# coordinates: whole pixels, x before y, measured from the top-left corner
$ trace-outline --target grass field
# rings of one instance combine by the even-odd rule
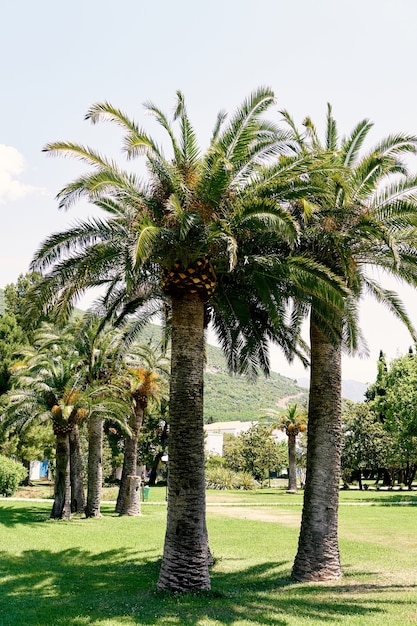
[[[208,524],[210,543],[216,562],[212,570],[212,590],[207,593],[181,596],[156,592],[156,585],[164,537],[166,510],[164,488],[151,488],[150,501],[143,504],[141,518],[117,517],[112,504],[104,504],[102,519],[73,518],[70,522],[49,520],[51,502],[0,500],[0,626],[128,626],[132,625],[239,626],[303,626],[307,625],[404,626],[417,623],[417,492],[341,492],[340,519],[340,545],[344,576],[340,581],[323,584],[294,583],[289,576],[296,548],[303,495],[288,495],[283,490],[266,489],[255,492],[208,492]]]

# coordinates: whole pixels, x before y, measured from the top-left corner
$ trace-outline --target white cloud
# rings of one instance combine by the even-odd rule
[[[0,144],[0,204],[9,201],[17,200],[33,193],[45,193],[45,191],[41,188],[26,184],[20,181],[19,177],[24,171],[26,164],[24,158],[15,147]]]

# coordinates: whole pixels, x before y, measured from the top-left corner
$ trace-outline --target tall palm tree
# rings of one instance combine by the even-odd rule
[[[106,103],[93,105],[85,116],[94,123],[109,119],[124,130],[124,150],[128,158],[144,155],[149,175],[145,182],[95,151],[70,142],[48,144],[47,153],[75,156],[93,168],[90,172],[77,178],[59,193],[59,207],[66,209],[83,197],[102,210],[101,216],[81,221],[65,232],[52,235],[39,247],[32,265],[46,276],[37,289],[37,298],[47,307],[53,307],[65,318],[75,299],[89,287],[101,286],[104,292],[99,304],[117,324],[127,315],[135,313],[141,325],[162,309],[171,321],[171,343],[170,412],[168,511],[164,551],[158,588],[179,591],[210,588],[205,502],[203,410],[204,330],[210,317],[228,354],[231,369],[253,372],[258,366],[268,371],[268,339],[275,338],[291,356],[298,348],[300,315],[287,316],[286,305],[293,293],[287,286],[293,272],[296,282],[315,284],[311,279],[329,283],[324,300],[339,298],[344,288],[332,273],[305,259],[263,257],[260,234],[270,231],[289,242],[298,238],[297,226],[281,202],[257,195],[257,189],[272,177],[281,176],[282,193],[296,194],[299,170],[295,161],[287,171],[271,171],[271,163],[277,155],[292,151],[288,135],[263,117],[274,101],[271,89],[261,88],[246,99],[229,121],[224,113],[219,113],[208,149],[202,154],[191,126],[182,94],[178,92],[174,120],[180,124],[178,139],[168,118],[151,102],[144,106],[169,136],[172,153],[167,159],[154,139],[121,111]]]
[[[372,126],[368,120],[362,120],[346,138],[339,140],[330,105],[327,112],[325,140],[320,142],[316,129],[310,119],[304,120],[304,131],[300,132],[287,112],[282,112],[301,153],[326,156],[335,168],[324,176],[319,172],[310,173],[306,182],[306,194],[303,201],[291,202],[291,212],[300,224],[299,252],[312,257],[342,278],[350,293],[345,299],[343,313],[331,311],[314,297],[310,298],[310,321],[311,375],[309,396],[307,470],[302,519],[298,550],[293,567],[293,576],[298,580],[322,580],[338,577],[342,574],[337,533],[341,443],[341,356],[344,348],[352,352],[361,348],[366,350],[366,344],[361,339],[357,315],[357,304],[360,298],[369,294],[388,307],[407,327],[415,339],[412,324],[396,294],[375,279],[371,269],[377,268],[412,285],[417,283],[416,225],[417,221],[417,180],[412,177],[401,157],[417,154],[417,137],[398,134],[387,137],[363,154],[362,148]]]

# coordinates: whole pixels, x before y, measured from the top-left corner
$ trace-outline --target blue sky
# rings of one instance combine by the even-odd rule
[[[348,133],[357,122],[366,117],[374,121],[373,140],[395,131],[417,133],[417,38],[415,34],[417,7],[415,0],[285,0],[213,0],[209,2],[156,0],[146,3],[139,0],[75,0],[65,3],[49,0],[6,0],[2,2],[0,132],[0,287],[15,281],[20,273],[26,272],[31,258],[39,243],[50,233],[66,227],[79,215],[87,216],[89,208],[81,205],[68,213],[58,213],[54,196],[80,170],[76,162],[49,158],[41,152],[45,143],[61,139],[76,141],[118,155],[118,132],[104,125],[92,126],[83,120],[87,108],[94,102],[108,100],[154,132],[151,119],[143,117],[142,102],[152,100],[168,113],[173,108],[176,89],[185,93],[190,115],[204,148],[220,108],[232,112],[248,93],[261,84],[273,87],[278,103],[270,113],[279,119],[279,109],[288,109],[299,123],[309,114],[320,128],[328,101],[332,104],[341,134]],[[367,301],[363,307],[362,322],[372,353],[367,360],[349,359],[344,360],[344,377],[372,382],[376,371],[375,363],[381,348],[391,357],[406,351],[411,341],[405,330],[380,307]],[[277,351],[273,353],[274,369],[295,377],[306,374],[300,366],[288,367]],[[411,291],[398,287],[411,313],[416,309],[417,299]]]

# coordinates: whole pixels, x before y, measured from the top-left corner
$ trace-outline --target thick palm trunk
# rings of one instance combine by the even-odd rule
[[[131,437],[126,437],[125,442],[125,448],[124,457],[121,480],[116,505],[116,511],[121,515],[134,515],[141,512],[135,512],[138,508],[138,502],[140,507],[140,499],[138,494],[138,501],[132,504],[131,491],[131,477],[136,476],[137,468],[137,455],[138,439],[143,420],[144,412],[143,407],[138,406],[129,425],[132,433]]]
[[[342,575],[338,543],[338,509],[340,478],[341,436],[341,346],[332,344],[320,331],[315,324],[314,310],[311,317],[310,333],[311,345],[311,375],[309,399],[308,426],[307,469],[302,518],[298,549],[292,572],[293,577],[300,581],[317,581],[337,578]]]
[[[161,589],[181,592],[193,590],[210,589],[208,543],[207,539],[205,499],[203,402],[204,356],[204,302],[197,297],[172,297],[171,379],[170,398],[170,429],[168,447],[169,461],[168,484],[168,503],[167,524],[163,556],[158,586]]]
[[[288,433],[288,447],[289,469],[289,473],[288,492],[293,493],[297,493],[297,487],[296,464],[296,435],[292,433]]]
[[[101,517],[100,507],[101,503],[102,483],[102,456],[103,434],[103,419],[93,419],[89,420],[88,431],[89,438],[88,461],[88,477],[87,500],[85,511],[86,517]]]
[[[70,449],[70,471],[71,493],[71,513],[84,513],[85,507],[85,499],[83,479],[84,479],[82,465],[79,436],[79,429],[77,424],[75,424],[69,435]]]
[[[50,517],[54,519],[70,519],[71,515],[71,495],[70,472],[70,455],[69,434],[67,430],[66,432],[56,432],[56,463],[54,487],[54,501]]]

